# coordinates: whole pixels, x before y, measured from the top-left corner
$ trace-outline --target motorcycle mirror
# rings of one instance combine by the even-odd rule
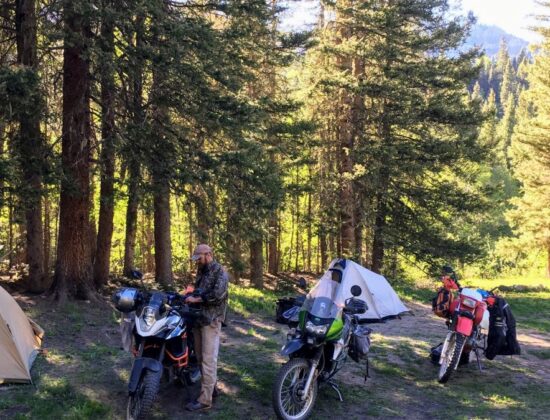
[[[306,289],[307,285],[307,283],[304,277],[300,277],[298,280],[298,287],[301,289]]]
[[[362,294],[362,290],[360,286],[356,285],[355,285],[351,287],[351,294],[355,297],[360,296]]]

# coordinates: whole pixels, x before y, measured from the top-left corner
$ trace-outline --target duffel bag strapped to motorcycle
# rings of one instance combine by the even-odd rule
[[[432,310],[434,314],[440,317],[447,318],[450,314],[449,309],[454,299],[453,292],[442,286],[438,291],[436,296],[432,300]]]

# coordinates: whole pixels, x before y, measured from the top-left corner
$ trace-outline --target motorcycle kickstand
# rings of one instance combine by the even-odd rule
[[[478,347],[476,347],[474,351],[474,352],[476,356],[478,368],[481,373],[483,371],[483,369],[480,356]]]
[[[343,398],[340,389],[339,391],[339,386],[334,382],[331,380],[330,379],[327,383],[338,395],[340,402],[343,402]]]

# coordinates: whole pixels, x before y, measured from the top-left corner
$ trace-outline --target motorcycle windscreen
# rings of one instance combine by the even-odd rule
[[[153,325],[158,321],[165,317],[165,303],[166,299],[164,293],[160,292],[152,292],[140,310],[136,320],[142,332],[152,333],[156,333]],[[156,326],[160,328],[162,326]]]
[[[340,283],[333,280],[330,273],[325,273],[325,274],[308,294],[301,310],[305,310],[315,317],[320,318],[336,318],[337,316],[344,306],[344,302],[338,302],[337,299]]]

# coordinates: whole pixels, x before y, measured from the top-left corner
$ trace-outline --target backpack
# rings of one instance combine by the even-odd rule
[[[444,287],[441,287],[438,291],[436,296],[432,300],[432,310],[436,316],[445,318],[449,317],[449,310],[450,306],[454,299],[454,296],[452,292]]]

